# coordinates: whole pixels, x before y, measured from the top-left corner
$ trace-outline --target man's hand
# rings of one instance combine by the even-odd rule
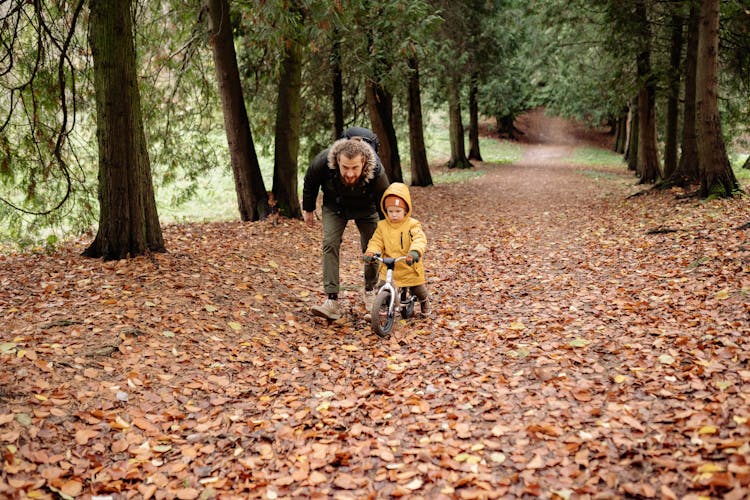
[[[309,227],[314,227],[315,225],[315,214],[316,213],[312,212],[303,211],[303,217],[305,224]]]
[[[363,261],[366,263],[372,263],[374,260],[374,253],[370,252],[368,252],[363,255]]]

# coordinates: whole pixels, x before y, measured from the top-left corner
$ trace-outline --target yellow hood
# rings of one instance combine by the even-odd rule
[[[412,214],[412,204],[409,191],[408,186],[399,182],[394,182],[386,189],[380,201],[380,206],[383,214],[386,213],[384,202],[386,197],[390,195],[395,195],[401,198],[406,202],[407,210],[405,219]]]

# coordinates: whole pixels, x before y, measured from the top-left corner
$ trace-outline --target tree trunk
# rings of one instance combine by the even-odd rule
[[[464,137],[464,130],[461,115],[459,84],[455,76],[450,79],[448,94],[449,116],[449,136],[451,148],[451,156],[448,163],[448,168],[470,168],[473,166],[466,156],[465,152]]]
[[[719,0],[704,0],[701,4],[696,89],[698,116],[698,138],[699,164],[701,168],[701,197],[713,196],[730,197],[740,190],[729,161],[721,130],[721,125],[718,107],[718,56],[719,34]]]
[[[650,54],[651,34],[645,2],[641,0],[636,3],[636,15],[641,26],[641,39],[642,47],[637,59],[637,69],[639,80],[643,83],[638,95],[638,129],[639,133],[638,144],[637,173],[640,177],[639,184],[655,183],[660,178],[660,171],[656,133],[655,102],[656,80],[651,70]]]
[[[409,78],[408,89],[408,112],[410,155],[411,164],[410,169],[412,186],[429,186],[433,184],[426,153],[423,131],[423,121],[421,103],[421,92],[419,76],[419,67],[417,57],[413,57],[408,60],[408,64],[411,71]]]
[[[477,100],[478,90],[476,82],[476,78],[472,78],[470,86],[469,99],[469,115],[470,119],[469,136],[469,160],[483,161],[480,150],[479,137],[479,121],[478,104]]]
[[[343,85],[343,79],[341,65],[341,41],[338,28],[334,25],[333,32],[333,40],[331,52],[332,92],[332,100],[334,120],[333,141],[342,136],[344,129]]]
[[[515,116],[512,114],[508,114],[495,117],[496,123],[496,132],[498,137],[516,140],[522,133],[515,126]]]
[[[298,193],[298,156],[300,140],[301,110],[301,74],[302,70],[301,53],[301,46],[297,40],[286,40],[286,48],[281,63],[281,68],[279,76],[275,131],[275,145],[273,183],[274,207],[281,215],[291,218],[301,218],[302,216]]]
[[[623,154],[626,152],[627,140],[627,134],[628,112],[627,107],[616,120],[615,125],[615,133],[614,150],[616,153]]]
[[[637,106],[631,106],[630,130],[629,137],[629,144],[627,150],[626,158],[628,165],[628,170],[637,171],[638,156],[639,128],[638,110]]]
[[[255,149],[242,90],[237,63],[229,12],[229,0],[208,0],[209,22],[211,33],[211,43],[229,150],[241,221],[252,221],[265,218],[269,213],[268,198]]]
[[[380,158],[390,182],[403,182],[403,177],[398,150],[396,135],[392,117],[392,96],[380,85],[374,82],[368,82],[366,89],[366,97],[372,130],[379,138],[381,142],[379,153]]]
[[[699,183],[699,163],[696,124],[696,76],[698,44],[699,16],[698,7],[692,2],[688,20],[685,71],[685,89],[681,143],[681,153],[679,162],[676,169],[668,179],[665,186],[679,186],[683,187]]]
[[[96,94],[97,136],[99,159],[99,184],[98,189],[100,208],[98,233],[83,255],[108,260],[116,260],[152,252],[164,252],[165,247],[158,217],[140,105],[140,92],[138,87],[131,7],[131,0],[114,0],[107,2],[90,2],[89,34],[94,66],[94,85]]]
[[[668,81],[668,96],[666,120],[664,164],[664,178],[669,179],[677,167],[678,155],[678,132],[679,100],[681,77],[680,71],[683,40],[683,18],[677,11],[672,14],[672,30],[670,56],[670,71]]]

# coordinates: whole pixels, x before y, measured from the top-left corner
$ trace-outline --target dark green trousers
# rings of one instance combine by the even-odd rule
[[[325,293],[336,293],[340,292],[339,267],[339,257],[343,234],[349,219],[345,218],[324,205],[322,211],[323,236],[322,251],[323,284]],[[367,245],[375,230],[379,219],[377,211],[365,217],[354,219],[360,235],[361,250],[362,254],[366,250]],[[364,265],[364,273],[365,289],[369,290],[373,288],[377,282],[378,262]]]

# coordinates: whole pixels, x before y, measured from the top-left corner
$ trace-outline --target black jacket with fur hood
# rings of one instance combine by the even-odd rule
[[[348,219],[357,219],[376,213],[382,218],[380,207],[380,198],[388,186],[389,182],[376,151],[379,143],[376,135],[368,129],[357,127],[349,129],[329,148],[318,154],[312,161],[304,178],[302,207],[304,211],[311,212],[315,210],[318,191],[323,190],[323,205]],[[354,186],[345,186],[342,181],[337,160],[337,150],[347,139],[360,136],[369,147],[365,148],[368,152],[360,179]]]

